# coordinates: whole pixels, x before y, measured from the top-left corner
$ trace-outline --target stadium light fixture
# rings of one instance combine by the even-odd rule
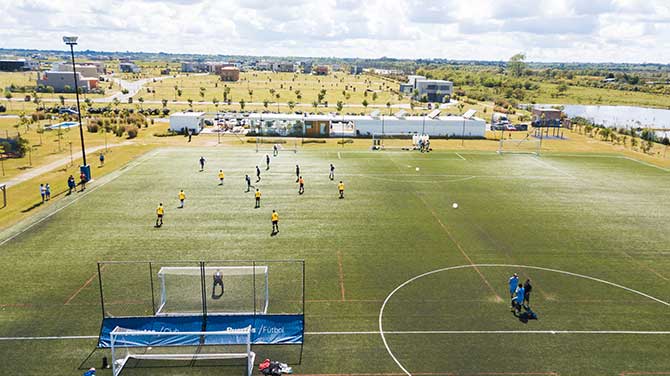
[[[86,162],[86,156],[84,139],[83,128],[81,117],[81,113],[79,96],[79,92],[77,74],[75,65],[73,45],[77,45],[78,36],[63,36],[63,41],[65,44],[70,46],[71,54],[71,59],[73,74],[76,98],[77,109],[77,113],[79,125],[80,136],[82,151],[82,166],[80,166],[80,170],[86,177],[87,181],[91,179],[91,172],[89,167]]]

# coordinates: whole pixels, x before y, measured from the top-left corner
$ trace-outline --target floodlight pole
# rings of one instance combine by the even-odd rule
[[[82,162],[81,171],[87,175],[87,180],[90,180],[90,170],[87,165],[83,129],[80,105],[78,85],[77,74],[75,65],[74,52],[73,48],[77,43],[77,37],[63,37],[65,44],[70,46],[71,54],[71,59],[75,89],[78,119],[79,125],[80,136],[82,151]]]

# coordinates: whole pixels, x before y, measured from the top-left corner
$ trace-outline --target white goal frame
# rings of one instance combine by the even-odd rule
[[[260,275],[264,276],[265,287],[262,291],[264,295],[262,305],[259,311],[255,312],[245,312],[213,313],[207,312],[211,315],[234,315],[261,314],[267,314],[269,302],[268,266],[263,265],[261,266],[208,266],[203,268],[199,267],[185,267],[181,266],[175,267],[167,266],[161,267],[157,274],[160,284],[160,303],[155,313],[158,316],[171,316],[190,315],[193,313],[170,313],[162,311],[167,303],[167,296],[166,275],[170,274],[185,275],[192,275],[200,280],[217,271],[222,271],[223,277],[233,275],[247,275],[255,277]],[[204,268],[205,276],[201,275]]]
[[[424,136],[423,134],[413,133],[383,132],[385,133],[375,132],[372,135],[372,150],[404,150],[408,151],[417,150],[417,145],[415,142],[415,135]],[[384,141],[391,139],[402,140],[408,142],[408,146],[389,146],[385,145]],[[378,143],[374,142],[378,140]]]
[[[129,359],[162,360],[184,360],[189,361],[204,360],[247,359],[246,365],[247,369],[246,376],[252,376],[255,358],[255,354],[251,349],[251,325],[243,329],[224,331],[198,332],[162,332],[142,330],[135,330],[122,328],[118,326],[110,332],[110,339],[113,376],[118,376],[122,371]],[[148,353],[130,353],[127,349],[136,348],[142,348],[151,349],[151,345],[141,346],[123,346],[117,345],[117,340],[119,336],[128,337],[145,337],[149,336],[164,337],[186,336],[184,335],[197,336],[204,340],[207,336],[234,336],[238,338],[243,337],[245,342],[241,343],[220,344],[221,346],[230,345],[245,345],[245,352],[229,353],[224,352],[216,353],[196,353],[192,354],[176,353],[146,354]],[[126,349],[125,355],[119,356],[121,349]],[[165,348],[170,346],[153,346],[157,348]]]
[[[527,137],[522,139],[505,139],[501,138],[499,144],[497,152],[499,154],[530,154],[538,156],[540,155],[541,147],[541,140],[532,139]]]

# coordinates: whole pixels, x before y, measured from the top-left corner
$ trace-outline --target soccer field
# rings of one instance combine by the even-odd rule
[[[304,259],[306,267],[306,335],[302,361],[298,365],[299,349],[256,346],[257,360],[272,356],[293,364],[296,374],[321,375],[528,375],[670,375],[670,171],[615,154],[500,155],[482,152],[374,152],[333,149],[281,152],[265,172],[265,154],[246,149],[219,148],[183,149],[160,149],[93,183],[87,191],[62,200],[45,212],[4,232],[0,240],[0,375],[74,375],[95,346],[101,318],[96,262],[103,260],[205,260]],[[514,272],[533,281],[532,307],[540,319],[522,322],[510,312],[507,279]],[[192,375],[242,375],[239,370],[204,367],[139,370],[128,374]],[[262,169],[262,207],[254,210],[253,193],[245,193],[244,173],[255,179],[255,165]],[[155,209],[160,201],[166,208],[164,227],[154,229]],[[305,195],[298,195],[294,164],[299,163],[305,182]],[[280,214],[280,234],[271,237],[271,210]],[[99,367],[104,351],[96,351],[84,365]],[[185,209],[177,209],[179,189],[187,194]],[[346,184],[345,200],[338,199],[337,181]],[[328,179],[328,163],[335,164],[335,182]],[[218,186],[218,169],[226,172],[225,185]],[[199,156],[207,158],[206,170],[199,173]],[[97,374],[112,375],[108,369]]]

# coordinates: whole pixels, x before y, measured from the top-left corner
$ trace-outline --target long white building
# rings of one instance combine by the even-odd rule
[[[311,114],[271,114],[265,113],[235,114],[231,116],[242,120],[253,129],[265,133],[272,133],[280,135],[295,135],[299,132],[308,137],[346,136],[367,137],[384,134],[391,135],[400,135],[425,134],[435,137],[453,137],[484,138],[486,129],[486,124],[484,120],[473,116],[439,116],[439,111],[435,111],[429,116],[404,116],[400,113],[396,116],[350,115],[325,114],[321,115]]]

